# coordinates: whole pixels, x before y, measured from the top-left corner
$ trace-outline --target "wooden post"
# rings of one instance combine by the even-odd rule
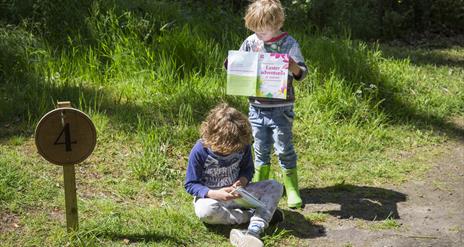
[[[69,101],[58,102],[56,109],[51,111],[44,115],[37,125],[35,133],[35,141],[38,152],[48,161],[54,164],[63,166],[63,172],[65,199],[67,232],[78,231],[78,213],[75,174],[75,165],[85,160],[92,152],[96,144],[96,129],[90,118],[84,113],[72,107]]]
[[[67,232],[76,231],[78,228],[78,216],[77,199],[76,190],[75,173],[75,169],[74,165],[64,165],[63,168],[64,185],[65,195],[66,218],[67,228]],[[63,101],[57,103],[57,108],[71,107],[70,101]]]
[[[57,108],[70,107],[71,107],[71,105],[70,101],[62,101],[57,103]]]
[[[64,165],[63,168],[64,183],[65,197],[66,216],[67,228],[67,232],[76,231],[78,228],[78,216],[77,199],[76,190],[75,173],[75,169],[74,165]]]

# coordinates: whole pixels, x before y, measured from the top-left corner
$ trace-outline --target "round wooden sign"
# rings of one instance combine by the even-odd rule
[[[94,125],[88,116],[84,113],[76,109],[69,107],[63,107],[51,111],[44,115],[37,125],[35,133],[35,142],[39,153],[48,161],[54,164],[61,165],[71,165],[79,163],[86,159],[90,155],[94,149],[96,144],[96,130]]]

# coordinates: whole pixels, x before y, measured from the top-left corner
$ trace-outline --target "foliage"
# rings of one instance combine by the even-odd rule
[[[433,32],[443,34],[449,34],[464,33],[464,1],[460,0],[428,0],[424,1],[420,0],[308,0],[296,0],[294,1],[289,1],[289,10],[296,13],[300,12],[299,16],[305,16],[300,22],[308,20],[317,29],[324,32],[330,32],[338,35],[348,32],[355,38],[368,39],[390,39],[404,36],[411,32]]]

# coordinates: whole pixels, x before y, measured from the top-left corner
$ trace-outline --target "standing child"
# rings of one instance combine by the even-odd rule
[[[268,180],[255,183],[248,183],[252,178],[254,169],[251,151],[251,127],[245,115],[233,108],[223,103],[213,109],[202,124],[200,132],[201,136],[193,148],[189,156],[185,185],[186,191],[196,197],[194,201],[195,213],[204,223],[213,224],[241,224],[250,222],[247,230],[231,229],[230,240],[234,246],[263,246],[260,235],[270,222],[276,222],[284,220],[282,213],[276,209],[283,192],[283,185],[273,180]],[[265,208],[249,209],[242,207],[236,199],[241,196],[233,192],[236,187],[243,187],[267,206]]]
[[[281,31],[284,21],[284,11],[279,0],[257,0],[248,6],[245,17],[245,26],[254,33],[245,40],[239,49],[242,51],[276,53],[284,53],[290,55],[287,95],[287,99],[276,99],[252,97],[249,98],[249,119],[251,123],[254,140],[255,164],[255,181],[261,181],[269,178],[270,166],[270,156],[273,143],[275,151],[278,156],[280,166],[283,170],[284,180],[288,206],[292,208],[298,208],[302,206],[302,201],[299,193],[297,171],[297,156],[292,141],[292,129],[294,117],[294,105],[295,97],[293,85],[293,79],[299,80],[303,80],[307,74],[307,69],[297,41],[287,33]]]

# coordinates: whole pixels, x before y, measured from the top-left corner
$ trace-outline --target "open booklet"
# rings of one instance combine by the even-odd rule
[[[235,202],[241,206],[245,207],[246,208],[265,208],[265,204],[243,188],[241,187],[237,187],[233,192],[240,194],[241,198],[235,199]]]
[[[254,96],[261,97],[286,99],[287,95],[287,88],[289,61],[289,57],[288,54],[233,51],[232,50],[228,52],[227,87],[227,94],[231,95]]]

